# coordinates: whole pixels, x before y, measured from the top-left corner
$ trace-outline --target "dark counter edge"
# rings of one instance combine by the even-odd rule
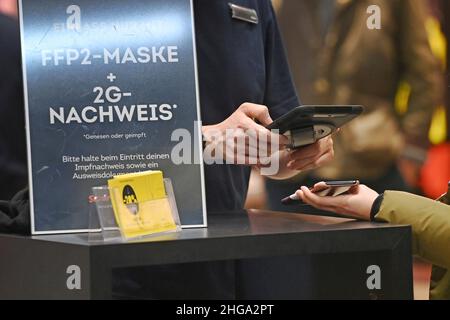
[[[123,243],[108,243],[100,244],[78,243],[69,240],[88,234],[80,234],[26,237],[14,235],[0,235],[0,241],[4,240],[34,243],[38,247],[46,246],[58,248],[57,250],[74,250],[86,254],[90,259],[116,267],[197,262],[217,260],[244,259],[272,256],[323,254],[338,252],[345,253],[368,251],[382,251],[391,250],[406,237],[411,237],[411,228],[407,226],[368,223],[364,222],[349,222],[338,225],[325,226],[316,230],[309,230],[281,232],[222,234],[213,226],[208,229],[193,229],[183,230],[180,235],[188,235],[193,236],[177,239]],[[59,239],[52,242],[52,238]]]

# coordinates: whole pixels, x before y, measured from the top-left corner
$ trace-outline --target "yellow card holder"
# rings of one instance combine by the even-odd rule
[[[166,178],[163,180],[164,192],[156,192],[156,197],[151,196],[139,198],[139,187],[137,187],[137,196],[132,197],[132,192],[126,189],[129,184],[121,185],[120,183],[107,186],[93,188],[93,192],[96,199],[97,212],[104,241],[109,241],[120,240],[124,241],[137,240],[161,234],[182,231],[171,180]],[[144,191],[148,191],[147,187]]]

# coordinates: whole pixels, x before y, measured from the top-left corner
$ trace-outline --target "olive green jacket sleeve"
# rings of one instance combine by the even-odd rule
[[[376,216],[376,220],[397,224],[404,224],[412,226],[413,238],[413,253],[436,265],[446,269],[450,269],[450,206],[439,202],[403,192],[387,191],[384,196],[384,199],[379,212]]]

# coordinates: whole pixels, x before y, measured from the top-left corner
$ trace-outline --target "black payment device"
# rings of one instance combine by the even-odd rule
[[[280,133],[288,137],[290,141],[288,148],[295,149],[312,144],[321,139],[333,133],[338,129],[358,116],[364,111],[364,107],[357,105],[304,105],[296,108],[274,121],[274,122],[266,128],[270,130],[278,129]]]

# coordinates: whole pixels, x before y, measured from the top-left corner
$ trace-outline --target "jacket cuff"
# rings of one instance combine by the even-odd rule
[[[370,215],[370,220],[373,222],[377,221],[376,220],[376,216],[380,211],[382,203],[384,199],[384,194],[380,194],[375,200],[372,206],[371,212]]]

